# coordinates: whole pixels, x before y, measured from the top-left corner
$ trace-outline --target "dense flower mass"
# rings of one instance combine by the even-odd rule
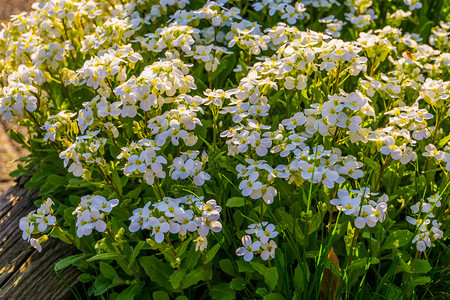
[[[74,244],[87,256],[77,266],[90,275],[82,278],[94,281],[92,292],[96,297],[111,289],[115,296],[129,297],[152,292],[170,293],[171,298],[190,287],[207,290],[203,297],[222,298],[221,291],[232,291],[224,298],[254,298],[254,289],[260,297],[312,298],[332,289],[321,282],[326,269],[338,277],[347,297],[361,297],[360,291],[392,295],[401,290],[409,293],[427,279],[407,280],[413,284],[396,286],[395,275],[400,272],[412,279],[417,260],[422,267],[445,239],[450,178],[450,84],[449,7],[430,1],[402,0],[385,3],[367,0],[278,0],[246,1],[133,0],[113,1],[87,0],[42,0],[34,4],[32,12],[15,16],[0,32],[1,67],[0,114],[4,120],[27,126],[28,138],[14,131],[10,135],[32,151],[26,167],[16,171],[17,176],[34,172],[30,185],[41,185],[39,208],[20,220],[23,237],[39,250],[49,235]],[[378,271],[367,276],[379,282],[377,290],[361,289],[372,264],[378,264]],[[148,287],[141,284],[146,275],[154,282]],[[392,278],[393,286],[385,287],[387,278]],[[388,260],[398,265],[386,268]],[[435,13],[437,20],[427,20]]]

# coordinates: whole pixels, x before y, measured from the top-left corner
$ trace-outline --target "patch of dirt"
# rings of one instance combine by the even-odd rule
[[[13,178],[9,177],[9,173],[16,169],[18,162],[15,162],[15,160],[21,157],[28,155],[28,151],[21,148],[21,146],[11,139],[7,133],[9,129],[14,129],[22,133],[22,134],[26,134],[26,129],[20,127],[14,124],[2,121],[0,124],[0,195],[13,185]]]
[[[15,15],[20,13],[23,11],[29,10],[31,9],[31,5],[36,1],[32,0],[0,0],[0,20],[9,21],[11,15]]]

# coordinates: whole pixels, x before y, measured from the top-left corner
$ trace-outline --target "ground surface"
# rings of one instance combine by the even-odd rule
[[[31,4],[36,1],[32,0],[0,0],[0,20],[3,20],[8,21],[11,15],[17,14],[25,10],[29,10],[31,8]]]

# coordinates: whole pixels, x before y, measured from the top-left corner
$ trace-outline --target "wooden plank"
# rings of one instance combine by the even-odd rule
[[[18,226],[20,218],[27,215],[31,210],[36,209],[33,203],[37,198],[37,191],[33,191],[28,195],[28,191],[23,185],[26,178],[20,180],[17,184],[6,191],[0,198],[0,299],[73,299],[73,293],[69,290],[76,287],[79,271],[75,268],[69,267],[60,271],[60,275],[64,278],[64,282],[54,271],[54,264],[62,258],[78,253],[77,249],[71,245],[65,244],[57,239],[51,238],[42,245],[41,254],[22,239],[22,233]]]

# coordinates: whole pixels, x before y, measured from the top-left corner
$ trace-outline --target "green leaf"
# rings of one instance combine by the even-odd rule
[[[377,258],[372,258],[369,262],[367,258],[360,258],[362,259],[357,259],[352,261],[351,265],[348,266],[348,269],[357,269],[365,267],[367,264],[368,263],[373,264],[377,264],[381,261]]]
[[[145,272],[150,278],[154,282],[158,283],[161,286],[171,291],[173,290],[172,286],[170,282],[170,277],[172,273],[172,269],[170,266],[154,256],[146,256],[142,257],[138,260]]]
[[[162,300],[170,300],[170,298],[168,294],[166,292],[162,291],[156,291],[152,293],[153,299]]]
[[[227,300],[236,299],[236,294],[234,290],[229,287],[231,286],[227,283],[222,283],[213,286],[211,291],[210,294],[211,298],[215,298],[217,300]]]
[[[238,266],[238,271],[241,272],[253,272],[254,270],[254,269],[250,263],[242,260],[239,260],[236,262]]]
[[[96,279],[93,284],[94,295],[97,296],[98,296],[106,292],[109,288],[111,284],[111,281],[104,277],[105,276],[99,275],[101,276],[97,276]]]
[[[401,258],[399,260],[399,269],[404,271],[408,273],[411,273],[411,269],[409,265]]]
[[[135,296],[139,294],[144,285],[144,282],[140,282],[142,283],[132,285],[123,290],[116,299],[117,300],[133,300]],[[157,298],[160,299],[164,299],[162,298]]]
[[[236,274],[231,261],[230,259],[223,259],[219,261],[219,265],[222,271],[232,276],[235,276]]]
[[[180,287],[180,284],[183,279],[184,279],[185,275],[186,274],[184,270],[180,271],[179,270],[175,270],[170,277],[170,282],[173,288],[176,289]]]
[[[127,262],[125,261],[125,257],[121,256],[115,259],[118,264],[124,272],[131,276],[132,274],[131,268],[129,267]]]
[[[47,182],[48,182],[53,185],[57,187],[65,185],[68,181],[66,177],[64,176],[60,176],[55,174],[51,174],[53,175],[48,176]]]
[[[415,264],[414,266],[413,273],[417,274],[421,274],[428,273],[432,268],[430,264],[427,260],[419,259],[418,259]]]
[[[372,159],[368,157],[365,157],[364,160],[365,160],[365,164],[366,164],[369,170],[376,170],[381,169],[381,167],[379,163]]]
[[[84,273],[82,274],[80,274],[77,278],[78,281],[82,283],[86,283],[92,280],[92,276],[90,274]]]
[[[436,145],[437,149],[439,149],[445,146],[450,140],[450,135],[447,136],[441,139],[437,146]]]
[[[99,264],[101,274],[102,274],[108,279],[115,279],[113,278],[117,276],[117,274],[114,268],[110,265],[106,263],[101,261]]]
[[[271,293],[263,297],[263,300],[279,300],[286,299],[282,294],[276,293]]]
[[[400,230],[392,232],[388,235],[384,242],[383,246],[381,247],[381,251],[388,249],[396,249],[402,247],[406,245],[413,234],[408,230]]]
[[[56,187],[50,183],[48,182],[47,182],[42,185],[41,186],[38,193],[39,196],[43,196],[52,194],[56,189]]]
[[[242,197],[232,197],[227,200],[226,205],[228,207],[241,207],[245,205],[245,199]]]
[[[431,278],[427,276],[422,276],[424,277],[419,277],[414,279],[412,282],[413,286],[422,285],[424,285],[431,282]]]
[[[120,193],[121,194],[123,193],[122,184],[120,177],[117,171],[113,165],[111,169],[112,178]]]
[[[260,275],[264,276],[267,271],[267,267],[262,264],[257,262],[251,261],[250,263],[254,270],[258,272]]]
[[[25,141],[27,140],[21,133],[13,129],[9,129],[7,133],[14,141],[22,145],[26,146],[26,145]]]
[[[142,186],[140,184],[139,186],[131,191],[124,196],[127,198],[135,199],[138,198],[142,190]]]
[[[78,254],[71,256],[70,256],[59,261],[55,264],[54,269],[57,273],[60,270],[65,268],[71,265],[73,265],[77,263],[87,256],[87,254],[83,254]]]
[[[278,275],[277,268],[275,267],[270,267],[272,268],[267,268],[266,273],[265,271],[264,278],[265,282],[271,290],[274,290],[277,284],[278,279]]]
[[[121,255],[114,253],[100,253],[102,254],[98,254],[86,260],[88,262],[90,262],[98,260],[112,260],[117,259],[122,257]]]
[[[296,288],[299,292],[303,292],[304,290],[304,284],[306,281],[306,277],[305,279],[303,268],[304,268],[303,264],[300,263],[296,268],[294,272],[294,279],[293,283]]]
[[[220,244],[218,242],[216,245],[209,250],[206,254],[206,260],[205,258],[204,264],[206,264],[210,262],[213,259],[220,248]]]
[[[269,294],[269,293],[266,288],[264,288],[260,287],[256,289],[255,293],[260,296],[263,297]]]
[[[197,283],[202,280],[206,280],[209,274],[209,272],[207,269],[203,269],[203,267],[198,267],[200,268],[195,269],[187,274],[183,282],[182,283],[182,288],[185,289]]]
[[[231,289],[237,290],[239,291],[244,289],[246,285],[246,281],[241,277],[236,277],[238,278],[233,278],[230,284]]]
[[[68,239],[67,235],[71,236],[70,235],[70,234],[61,230],[61,229],[58,225],[56,228],[55,226],[51,234],[52,237],[55,237],[68,244],[72,244],[72,242]]]
[[[198,261],[201,256],[201,254],[199,251],[195,251],[195,247],[193,244],[187,252],[186,251],[186,256],[190,258],[188,259],[184,259],[182,262],[182,268],[187,271],[190,271],[194,269],[197,264]],[[188,244],[186,241],[183,245]]]
[[[146,243],[145,241],[139,241],[138,243],[133,250],[133,251],[130,257],[129,262],[129,266],[130,268],[133,264],[140,251],[142,248]]]

